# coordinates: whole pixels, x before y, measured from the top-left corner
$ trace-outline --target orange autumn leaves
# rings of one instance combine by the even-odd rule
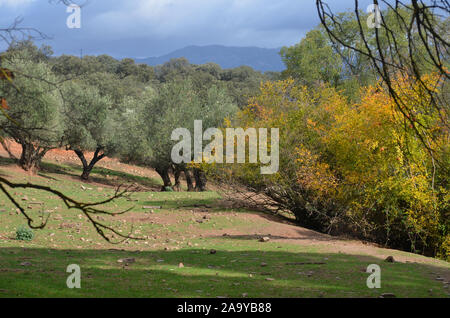
[[[0,80],[6,80],[10,82],[14,79],[14,75],[13,72],[8,69],[4,68],[0,68]],[[8,103],[7,102],[5,98],[1,97],[0,98],[0,107],[3,109],[9,109]]]
[[[7,109],[5,110],[9,109],[8,103],[7,102],[5,98],[2,97],[0,98],[1,102],[0,107],[3,109]]]

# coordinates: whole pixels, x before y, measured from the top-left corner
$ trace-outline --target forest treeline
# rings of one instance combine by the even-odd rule
[[[115,156],[130,163],[148,165],[156,169],[164,181],[164,189],[172,187],[169,175],[169,170],[186,171],[185,167],[172,165],[170,156],[172,145],[170,135],[173,130],[180,127],[190,128],[196,119],[202,119],[207,127],[220,127],[224,118],[245,107],[248,98],[258,92],[260,83],[270,79],[278,74],[262,74],[246,66],[225,70],[216,64],[192,65],[184,58],[176,59],[157,67],[134,63],[132,59],[117,60],[107,55],[78,57],[65,55],[53,58],[51,48],[47,46],[39,48],[29,40],[11,44],[9,49],[1,55],[2,68],[14,71],[14,85],[3,81],[1,96],[11,107],[2,110],[8,115],[0,120],[3,134],[13,139],[22,146],[22,153],[17,163],[25,170],[38,170],[40,161],[50,149],[64,147],[75,152],[84,166],[82,178],[87,180],[95,164],[106,156]],[[205,178],[200,171],[190,170],[186,172],[189,181],[197,179],[197,184],[189,182],[189,189],[204,189]],[[86,152],[94,152],[94,156],[89,163],[85,156]],[[175,186],[179,186],[178,177]]]
[[[300,225],[329,234],[346,234],[393,247],[448,259],[450,255],[449,133],[448,126],[448,81],[423,58],[427,48],[418,46],[411,52],[409,38],[403,36],[397,13],[389,10],[384,13],[386,21],[404,42],[396,43],[397,54],[408,56],[420,67],[420,77],[407,76],[402,72],[392,71],[389,83],[375,70],[386,61],[374,59],[364,51],[374,43],[388,54],[390,50],[390,38],[367,29],[368,39],[364,44],[358,33],[362,27],[350,13],[339,14],[340,28],[333,30],[341,36],[342,42],[330,40],[329,31],[321,25],[311,31],[295,46],[283,48],[280,53],[286,65],[285,72],[262,74],[246,67],[225,70],[214,64],[192,65],[184,59],[176,59],[157,67],[134,63],[132,59],[117,60],[107,55],[78,57],[65,55],[53,58],[51,48],[45,46],[38,48],[30,41],[14,42],[7,51],[1,54],[1,67],[14,73],[14,84],[2,80],[0,87],[4,115],[0,120],[1,135],[16,140],[22,147],[22,155],[16,160],[24,170],[37,170],[42,159],[50,149],[63,147],[76,153],[84,167],[82,177],[87,180],[95,164],[105,156],[117,157],[124,162],[153,167],[163,179],[163,191],[181,190],[181,173],[185,176],[188,191],[205,191],[208,178],[245,187],[270,198],[270,204],[278,210],[293,214]],[[180,126],[193,131],[194,120],[203,120],[203,127],[280,128],[280,168],[278,174],[262,175],[257,164],[175,164],[171,161],[172,131]],[[448,40],[448,19],[435,19],[443,32],[438,36]],[[95,153],[90,163],[85,156],[87,151]],[[411,14],[406,10],[400,13],[406,17]],[[399,108],[398,99],[407,110]],[[350,43],[361,51],[349,48]],[[449,67],[447,57],[443,67]],[[170,171],[176,177],[173,183]]]

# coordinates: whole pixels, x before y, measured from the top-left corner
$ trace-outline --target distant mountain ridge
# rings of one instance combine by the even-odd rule
[[[264,72],[269,71],[283,71],[285,67],[279,54],[280,49],[272,49],[253,47],[232,47],[217,45],[212,45],[208,46],[189,46],[159,57],[153,57],[142,59],[135,59],[136,63],[142,63],[154,66],[166,63],[171,59],[185,57],[191,64],[197,64],[216,63],[225,69],[238,67],[243,65],[252,67],[253,69]]]

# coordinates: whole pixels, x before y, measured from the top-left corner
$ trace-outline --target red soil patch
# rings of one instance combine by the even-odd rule
[[[154,178],[159,178],[159,176],[153,169],[135,166],[122,163],[116,158],[106,157],[97,163],[96,167],[100,167],[112,170],[120,171],[143,177]],[[44,161],[74,165],[82,167],[81,161],[74,152],[63,149],[52,149],[44,156]],[[11,153],[17,158],[19,158],[22,151],[21,145],[11,140],[7,140],[5,141]],[[0,144],[0,157],[9,157],[9,155]],[[94,152],[86,152],[85,154],[86,160],[90,161],[94,157]],[[13,169],[17,169],[17,171],[23,173],[23,169],[10,167],[9,170]]]

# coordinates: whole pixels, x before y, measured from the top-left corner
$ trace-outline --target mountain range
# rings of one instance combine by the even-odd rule
[[[279,54],[280,49],[272,49],[253,47],[232,47],[217,45],[211,45],[209,46],[189,46],[158,57],[152,57],[141,59],[135,59],[136,63],[143,63],[152,66],[163,64],[171,59],[184,57],[192,64],[204,64],[212,62],[218,64],[224,69],[233,68],[241,66],[249,66],[256,70],[263,72],[270,71],[274,71],[279,72],[286,69]]]

